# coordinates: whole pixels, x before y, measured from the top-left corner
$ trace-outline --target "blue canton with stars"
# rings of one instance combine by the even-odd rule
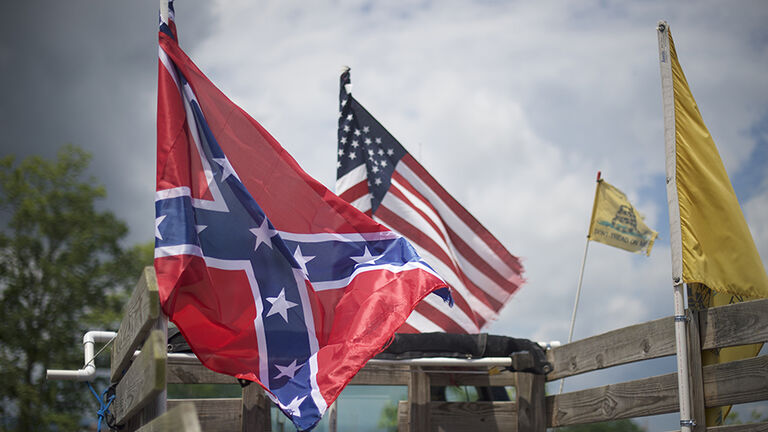
[[[365,164],[367,173],[369,191],[372,197],[371,204],[372,215],[374,214],[390,187],[392,175],[397,164],[407,152],[397,140],[358,102],[354,99],[349,88],[351,84],[349,70],[341,74],[340,99],[340,112],[338,134],[337,178],[341,178],[354,169]]]

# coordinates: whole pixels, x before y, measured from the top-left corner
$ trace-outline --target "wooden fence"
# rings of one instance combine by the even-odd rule
[[[436,368],[399,365],[367,365],[353,379],[350,385],[400,385],[408,387],[408,400],[398,404],[398,430],[403,431],[526,431],[543,432],[548,428],[678,412],[677,377],[674,373],[551,396],[545,396],[545,382],[616,366],[675,354],[674,319],[669,317],[616,330],[549,350],[546,356],[555,368],[546,376],[481,368]],[[244,387],[240,398],[166,400],[167,384],[236,384],[235,378],[210,371],[194,359],[176,359],[167,355],[167,323],[160,312],[154,269],[146,268],[126,308],[112,351],[111,381],[118,383],[113,408],[117,423],[125,425],[122,431],[270,431],[270,402],[256,383]],[[700,350],[768,341],[768,299],[726,306],[689,314],[689,338],[695,431],[768,431],[768,423],[705,428],[704,407],[768,400],[768,356],[702,367]],[[430,400],[431,387],[450,386],[515,386],[515,400],[507,402],[450,402]],[[520,371],[533,364],[530,354],[524,352],[512,355],[513,368]],[[139,356],[132,358],[136,348],[142,348]]]
[[[705,427],[704,408],[768,400],[768,355],[754,358],[702,367],[700,350],[764,342],[768,341],[768,299],[764,299],[693,312],[687,310],[689,357],[691,364],[690,380],[693,397],[692,411],[695,424],[694,431],[768,431],[768,423],[732,426]],[[548,427],[580,424],[679,412],[677,373],[662,375],[546,397],[546,421]],[[601,334],[552,349],[546,355],[555,368],[547,376],[547,381],[551,381],[616,366],[662,357],[675,355],[674,317],[668,317]]]

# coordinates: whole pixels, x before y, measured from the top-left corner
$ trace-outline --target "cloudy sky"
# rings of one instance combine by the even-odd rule
[[[528,281],[488,331],[538,340],[566,340],[594,191],[596,172],[626,193],[660,235],[649,259],[600,244],[590,245],[575,339],[672,314],[671,272],[665,188],[663,126],[656,25],[660,18],[669,22],[681,62],[699,107],[720,151],[764,262],[768,262],[768,23],[768,4],[760,1],[515,2],[511,1],[315,1],[179,0],[176,4],[180,44],[219,88],[267,128],[309,173],[331,188],[335,181],[338,76],[343,65],[351,66],[355,97],[470,211],[514,253],[523,257]],[[3,131],[1,154],[53,156],[62,143],[74,143],[93,153],[92,174],[109,189],[106,205],[131,225],[130,242],[151,241],[153,230],[157,48],[157,1],[27,1],[0,4],[0,115]],[[659,373],[671,371],[675,364],[659,363]]]

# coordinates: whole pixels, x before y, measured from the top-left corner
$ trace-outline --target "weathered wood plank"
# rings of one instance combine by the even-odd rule
[[[678,411],[678,398],[676,373],[599,387],[546,398],[547,425],[553,427],[637,417],[674,412]],[[703,367],[705,406],[710,407],[759,401],[768,399],[768,356],[759,357]]]
[[[426,431],[430,430],[430,416],[429,412],[430,406],[430,378],[421,368],[415,367],[410,376],[411,380],[408,387],[408,399],[410,403],[409,412],[409,430],[414,431]]]
[[[212,371],[199,363],[193,364],[176,362],[172,358],[168,358],[168,363],[167,382],[170,384],[238,384],[237,379],[229,375],[222,374]]]
[[[700,312],[702,348],[705,349],[764,342],[768,341],[768,299],[761,299],[728,305],[715,308],[710,308]]]
[[[705,403],[707,407],[711,407],[760,401],[768,399],[768,355],[721,364],[704,366],[704,381]]]
[[[678,411],[677,375],[674,373],[627,382],[615,384],[553,396],[546,397],[546,406],[547,426],[552,427],[588,423],[667,413]]]
[[[661,319],[619,329],[551,349],[547,353],[547,357],[554,367],[554,371],[547,375],[547,380],[550,381],[608,367],[675,354],[673,317],[666,317]],[[768,298],[713,308],[700,312],[701,349],[707,349],[763,342],[768,340]]]
[[[188,403],[179,403],[176,407],[168,411],[163,415],[153,420],[136,431],[139,432],[200,432],[202,431],[194,404]]]
[[[492,374],[490,371],[480,369],[467,372],[467,369],[461,369],[453,373],[447,370],[434,371],[430,370],[424,370],[430,376],[430,382],[432,386],[449,386],[453,385],[482,386],[492,386],[496,387],[509,386],[515,386],[517,382],[516,373],[505,371]]]
[[[409,409],[410,405],[408,401],[398,401],[398,409],[397,413],[398,417],[398,432],[410,432],[410,422]]]
[[[547,360],[552,363],[554,370],[547,375],[547,382],[591,371],[638,361],[672,355],[675,353],[674,325],[672,316],[612,331],[551,349],[547,353]]]
[[[688,376],[691,392],[691,407],[692,419],[695,424],[692,429],[692,432],[706,432],[705,402],[703,376],[700,337],[700,330],[699,314],[687,309],[686,314],[690,319],[687,325],[688,343],[688,353],[689,365]]]
[[[410,368],[406,365],[366,365],[354,376],[350,382],[351,385],[408,385],[410,380]]]
[[[129,300],[123,310],[123,318],[111,350],[111,382],[117,382],[130,362],[134,352],[146,338],[159,316],[160,311],[158,289],[154,268],[146,266]]]
[[[706,428],[707,432],[768,432],[768,422],[763,422],[761,423],[757,423],[737,425],[719,426]]]
[[[200,425],[202,430],[206,432],[231,432],[241,430],[242,400],[239,398],[214,398],[210,399],[168,399],[168,407],[171,408],[183,403],[193,403],[197,412]]]
[[[266,432],[271,431],[271,408],[272,404],[271,400],[267,397],[262,388],[258,383],[253,382],[242,389],[242,432]]]
[[[541,432],[545,432],[547,424],[546,417],[545,390],[545,377],[541,375],[536,375],[529,373],[516,373],[517,382],[516,386],[517,398],[518,423],[517,427],[519,431]]]
[[[448,432],[508,431],[517,431],[517,411],[515,402],[429,402],[431,431]]]
[[[149,400],[140,411],[131,416],[125,425],[123,432],[133,432],[166,412],[167,392],[164,387],[163,390]],[[167,341],[167,319],[162,312],[156,320],[152,330],[161,332],[163,341]]]
[[[133,362],[123,378],[116,387],[116,397],[111,407],[118,424],[125,423],[127,419],[136,413],[165,389],[165,379],[166,341],[161,331],[155,329],[150,334],[139,355]]]

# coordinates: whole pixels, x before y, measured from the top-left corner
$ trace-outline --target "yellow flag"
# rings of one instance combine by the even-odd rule
[[[646,226],[641,215],[636,211],[627,198],[620,190],[600,179],[597,185],[588,239],[633,252],[644,252],[649,255],[654,242],[657,236],[656,232]]]
[[[669,206],[673,272],[675,283],[688,283],[689,307],[693,310],[700,310],[768,296],[768,277],[716,147],[704,123],[680,65],[668,26],[663,22],[659,25],[660,39],[662,85],[665,113],[665,131],[667,171],[667,191]],[[702,365],[722,363],[756,356],[761,349],[762,343],[702,351]],[[731,406],[706,408],[706,426],[722,425]]]
[[[666,70],[671,71],[672,94],[665,90],[663,96],[674,100],[673,123],[670,118],[666,120],[665,133],[674,133],[674,140],[667,139],[667,170],[671,233],[674,277],[686,283],[701,283],[714,290],[727,294],[752,298],[768,297],[768,277],[716,147],[706,127],[679,63],[672,38],[669,33],[669,59],[662,58],[662,82]],[[679,212],[679,220],[673,220],[675,212]],[[670,105],[665,99],[665,109]]]

